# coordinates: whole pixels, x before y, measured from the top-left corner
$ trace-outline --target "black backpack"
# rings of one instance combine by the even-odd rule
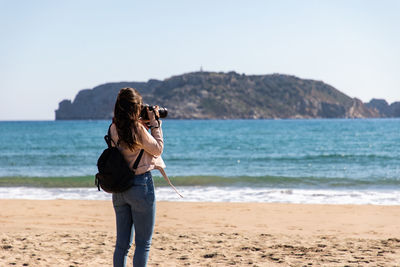
[[[110,131],[111,125],[109,126],[108,133],[104,138],[108,146],[102,153],[98,159],[97,163],[98,171],[95,177],[95,184],[100,192],[101,187],[105,192],[112,193],[116,193],[125,191],[133,185],[133,181],[135,173],[129,167],[126,161],[121,153],[118,148],[118,145],[111,139],[111,135]],[[142,149],[139,154],[133,166],[134,171],[136,169],[143,154],[144,150]],[[112,141],[115,145],[114,148],[111,144]]]

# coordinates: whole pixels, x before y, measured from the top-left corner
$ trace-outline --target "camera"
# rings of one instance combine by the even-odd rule
[[[154,111],[155,107],[156,106],[151,106],[147,104],[146,104],[142,106],[141,112],[139,118],[140,116],[142,120],[149,120],[148,114],[146,109],[148,106],[149,111]],[[164,118],[167,117],[168,113],[168,112],[167,108],[161,107],[159,107],[159,116],[160,118]]]

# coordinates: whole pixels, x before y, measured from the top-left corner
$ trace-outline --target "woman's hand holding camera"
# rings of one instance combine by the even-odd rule
[[[153,127],[158,127],[159,125],[158,121],[159,119],[159,107],[158,105],[154,106],[154,107],[152,111],[151,112],[147,106],[147,108],[148,116],[150,120],[150,126]]]
[[[154,128],[158,128],[159,126],[159,106],[155,105],[151,111],[147,106],[146,109],[149,120],[141,120],[141,123],[147,128],[145,129]]]

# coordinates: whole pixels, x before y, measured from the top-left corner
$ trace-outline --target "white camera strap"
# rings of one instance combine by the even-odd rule
[[[184,197],[182,196],[171,182],[167,175],[162,167],[155,167],[155,169],[159,170],[161,174],[162,174],[164,178],[168,183],[182,199]]]

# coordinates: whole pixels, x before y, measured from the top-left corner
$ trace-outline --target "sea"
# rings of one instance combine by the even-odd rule
[[[355,204],[400,205],[400,119],[312,119],[306,120],[163,120],[164,146],[163,158],[167,166],[166,172],[184,198],[180,198],[164,180],[158,171],[152,171],[156,187],[156,198],[160,201],[299,203],[310,204]],[[104,137],[111,121],[6,121],[0,122],[0,199],[67,199],[110,200],[112,195],[98,190],[94,184],[94,176],[97,172],[97,159],[106,146]]]

